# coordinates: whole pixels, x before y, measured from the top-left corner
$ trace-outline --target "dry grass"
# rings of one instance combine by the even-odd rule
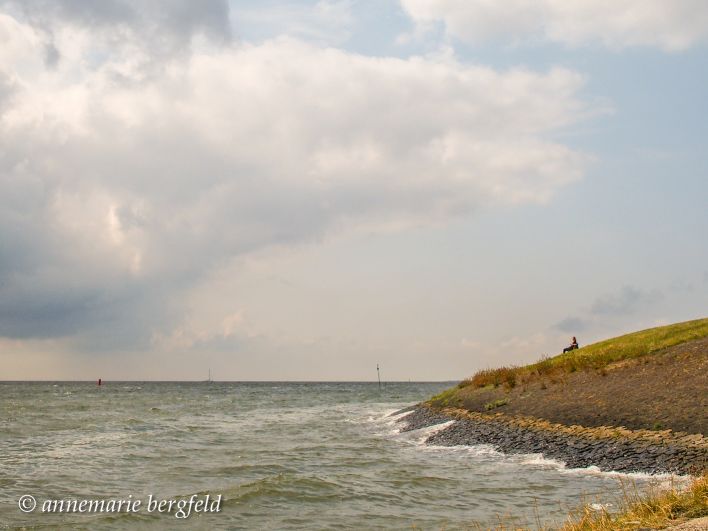
[[[467,380],[470,384],[476,387],[485,387],[489,385],[496,387],[503,385],[508,388],[512,388],[516,386],[517,379],[519,368],[514,366],[504,367],[494,369],[487,369],[477,372],[471,379]]]
[[[662,529],[683,523],[692,519],[708,516],[708,475],[694,479],[686,488],[679,488],[673,484],[667,489],[656,489],[647,493],[640,493],[632,482],[623,481],[621,498],[617,504],[618,511],[611,513],[603,509],[595,509],[592,504],[588,504],[570,515],[567,523],[559,531],[625,531],[645,529]],[[543,524],[539,515],[535,510],[535,524],[532,528],[519,526],[511,515],[498,515],[498,522],[494,527],[472,524],[469,529],[504,531],[513,531],[534,529],[538,531],[549,531],[560,528],[554,525],[550,527]]]
[[[571,515],[570,520],[561,530],[566,531],[591,531],[634,530],[642,528],[662,528],[690,519],[708,516],[708,474],[695,479],[686,489],[678,489],[674,484],[667,490],[651,492],[647,495],[642,495],[635,489],[623,484],[623,494],[619,512],[611,513],[603,509],[597,510],[588,504],[575,514]]]

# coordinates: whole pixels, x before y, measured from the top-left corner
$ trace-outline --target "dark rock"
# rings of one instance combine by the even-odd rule
[[[670,473],[689,474],[700,463],[708,460],[708,453],[705,449],[679,447],[662,443],[650,444],[644,441],[627,438],[611,439],[595,439],[538,429],[523,429],[496,418],[477,420],[468,418],[456,419],[421,406],[399,421],[404,424],[402,431],[418,429],[454,420],[455,422],[429,437],[426,442],[433,445],[446,446],[489,444],[499,451],[510,454],[523,453],[540,453],[546,457],[562,460],[571,468],[598,466],[601,470],[627,472]]]

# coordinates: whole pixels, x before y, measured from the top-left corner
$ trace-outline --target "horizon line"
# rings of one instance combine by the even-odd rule
[[[106,380],[101,378],[102,384],[111,383],[370,383],[377,384],[378,380],[210,380],[212,381],[204,380]],[[98,379],[64,380],[39,379],[31,380],[8,380],[0,379],[0,383],[96,383]],[[382,384],[387,383],[447,383],[460,381],[459,379],[451,380],[414,380],[393,380],[381,381]]]

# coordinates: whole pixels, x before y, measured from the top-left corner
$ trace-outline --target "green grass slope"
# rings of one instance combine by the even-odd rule
[[[431,399],[432,405],[443,405],[456,395],[457,390],[471,386],[475,388],[483,388],[503,386],[508,389],[512,389],[519,383],[525,383],[536,378],[561,373],[571,373],[582,370],[600,370],[615,362],[647,356],[670,347],[708,336],[708,318],[704,318],[635,332],[589,345],[576,350],[549,358],[544,358],[533,364],[522,366],[512,366],[481,370],[471,377],[461,382],[457,388],[450,389]]]

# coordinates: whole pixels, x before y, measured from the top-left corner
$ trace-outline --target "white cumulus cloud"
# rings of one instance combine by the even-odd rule
[[[443,221],[489,203],[510,204],[547,201],[559,187],[581,177],[585,156],[553,139],[555,133],[578,122],[587,110],[577,96],[584,80],[576,73],[562,68],[540,73],[521,69],[502,71],[439,57],[374,58],[283,38],[259,44],[205,43],[188,52],[165,57],[162,48],[152,61],[131,62],[131,47],[120,47],[113,56],[107,47],[98,61],[90,26],[73,32],[58,22],[52,24],[52,41],[61,60],[46,64],[46,25],[37,26],[15,14],[0,14],[0,337],[80,337],[90,345],[134,347],[185,318],[181,296],[230,259],[274,245],[297,245],[349,227],[388,228]],[[140,56],[150,55],[150,45],[142,43]]]

